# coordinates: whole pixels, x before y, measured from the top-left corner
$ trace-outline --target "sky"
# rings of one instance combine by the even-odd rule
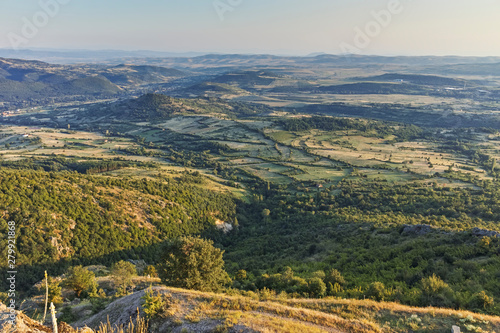
[[[500,32],[500,0],[140,0],[0,0],[0,48],[34,49],[39,48],[73,49],[146,50],[173,52],[240,53],[257,53],[305,55],[318,52],[336,54],[349,53],[387,55],[435,55],[500,56],[500,45],[498,36]]]

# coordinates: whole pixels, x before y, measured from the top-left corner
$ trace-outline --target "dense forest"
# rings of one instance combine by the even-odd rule
[[[291,118],[277,122],[287,131],[305,131],[313,129],[317,129],[325,131],[333,131],[344,130],[342,131],[356,130],[362,132],[366,136],[370,136],[384,138],[390,135],[395,135],[401,142],[423,137],[424,133],[423,129],[413,125],[395,126],[392,124],[381,122],[358,119],[346,118],[340,118],[316,116],[311,117]]]

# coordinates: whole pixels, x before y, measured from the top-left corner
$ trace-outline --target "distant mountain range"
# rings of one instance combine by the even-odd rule
[[[34,60],[23,60],[0,57],[0,109],[8,110],[61,103],[132,97],[151,92],[167,94],[180,97],[206,96],[219,97],[256,94],[265,92],[294,94],[307,92],[337,94],[374,94],[443,95],[470,99],[478,91],[460,92],[458,88],[488,85],[500,70],[500,57],[401,57],[320,55],[308,57],[288,57],[269,55],[222,55],[212,54],[188,58],[182,57],[156,57],[126,58],[107,60],[100,63],[56,64]],[[354,68],[357,76],[339,81],[322,82],[319,78],[319,73],[332,72],[332,78],[336,78],[334,72]],[[116,55],[115,51],[98,51],[97,56]],[[466,80],[459,76],[473,76]],[[145,55],[158,55],[145,51]],[[402,86],[394,81],[407,83]],[[497,93],[496,89],[485,93]],[[77,51],[68,51],[71,56]],[[456,91],[445,89],[455,87]],[[497,98],[488,94],[487,98]],[[301,72],[311,73],[304,76]],[[478,75],[484,76],[481,81]],[[141,54],[133,52],[129,55]]]
[[[172,52],[163,52],[142,50],[134,51],[110,50],[69,50],[47,49],[26,49],[22,50],[4,49],[0,49],[0,57],[9,58],[14,58],[30,60],[37,60],[55,63],[65,64],[84,63],[94,63],[111,60],[111,59],[143,57],[193,57],[206,54],[207,53],[195,52],[176,53]]]
[[[144,84],[159,83],[186,76],[186,73],[175,69],[143,65],[138,66],[121,64],[117,66],[87,65],[55,65],[44,62],[0,58],[0,99],[4,106],[11,107],[22,107],[77,100],[82,101],[107,98],[113,98],[125,94],[131,89]]]
[[[401,56],[395,57],[352,55],[331,55],[327,54],[305,57],[290,57],[270,55],[213,54],[205,55],[187,58],[185,57],[151,57],[116,59],[106,61],[107,64],[113,64],[119,61],[128,63],[154,65],[181,69],[214,68],[228,67],[227,68],[253,68],[258,67],[265,68],[282,66],[291,67],[306,67],[317,66],[340,67],[357,67],[367,65],[385,66],[390,65],[395,65],[407,67],[425,67],[424,72],[433,72],[438,71],[444,66],[464,65],[465,66],[470,64],[483,66],[498,65],[500,62],[500,57],[470,57],[448,56],[441,57],[433,56]]]
[[[184,66],[189,63],[193,65],[228,65],[224,62],[233,63],[237,61],[241,64],[258,65],[265,60],[267,65],[272,65],[276,63],[287,64],[298,64],[329,63],[333,62],[343,64],[365,64],[370,63],[416,65],[484,64],[500,63],[500,57],[431,56],[388,56],[366,55],[334,55],[321,52],[315,52],[303,57],[299,56],[282,56],[266,54],[228,54],[204,52],[168,52],[144,50],[131,51],[117,50],[76,50],[54,49],[26,49],[22,50],[0,49],[0,57],[43,61],[63,64],[86,63],[102,63],[119,64],[124,62],[137,64],[145,62],[157,62],[164,58],[169,58],[169,62]]]

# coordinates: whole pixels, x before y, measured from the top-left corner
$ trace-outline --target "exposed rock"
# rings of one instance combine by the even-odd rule
[[[451,333],[460,333],[461,331],[460,327],[454,325],[453,327],[452,325]]]
[[[405,224],[402,233],[403,234],[404,234],[425,235],[433,231],[434,231],[433,227],[429,225],[422,224],[416,225],[409,225]]]
[[[126,325],[130,322],[134,322],[137,317],[137,311],[139,310],[141,314],[143,313],[141,310],[141,306],[143,302],[141,298],[143,297],[146,291],[142,290],[133,294],[120,298],[108,305],[105,310],[92,316],[89,318],[82,319],[73,324],[77,327],[87,326],[96,329],[101,323],[105,323],[109,320],[114,325]]]
[[[222,231],[226,234],[231,231],[233,230],[233,228],[232,224],[225,222],[220,221],[222,222],[216,224],[217,229],[221,230]]]
[[[481,237],[495,237],[500,238],[500,232],[493,231],[484,229],[482,229],[475,227],[477,228],[473,228],[472,231],[471,231],[474,236]]]
[[[141,272],[147,267],[147,263],[143,260],[136,260],[128,259],[127,261],[131,263],[135,266],[137,271],[140,272]]]
[[[0,332],[5,333],[12,333],[16,332],[23,333],[41,333],[45,332],[49,333],[52,332],[52,329],[42,325],[26,316],[18,311],[11,312],[11,311],[7,306],[0,302]],[[14,319],[15,324],[13,326],[10,320]]]
[[[19,311],[15,311],[15,325],[11,325],[12,313],[7,307],[7,306],[0,302],[0,332],[5,333],[53,333],[52,327],[45,326],[23,314],[23,313]],[[63,322],[58,322],[58,333],[80,333],[82,332],[89,333],[93,331],[86,329],[77,331],[69,325]]]

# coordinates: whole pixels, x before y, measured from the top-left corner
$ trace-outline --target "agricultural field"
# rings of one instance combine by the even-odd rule
[[[453,170],[481,179],[490,179],[484,167],[473,163],[462,154],[444,151],[438,142],[423,138],[399,142],[393,134],[379,136],[375,129],[367,132],[354,129],[327,131],[316,129],[304,131],[288,131],[276,124],[272,116],[265,120],[261,119],[251,120],[224,119],[210,116],[177,116],[163,122],[123,123],[108,124],[109,129],[98,132],[71,130],[71,121],[66,129],[57,129],[46,127],[4,126],[0,135],[0,153],[4,160],[16,160],[24,158],[61,156],[66,158],[95,159],[112,159],[119,158],[132,161],[157,163],[162,167],[176,165],[169,158],[170,153],[161,147],[170,147],[174,149],[189,149],[190,143],[218,145],[224,150],[211,151],[211,160],[271,183],[290,185],[294,182],[322,182],[335,185],[342,180],[354,178],[401,183],[419,181]],[[475,133],[473,142],[484,151],[496,158],[500,158],[500,139],[499,135]],[[205,175],[213,172],[209,168],[200,168]],[[109,133],[118,132],[123,133],[120,137]],[[452,135],[442,130],[443,135]],[[72,117],[67,114],[67,121]]]

